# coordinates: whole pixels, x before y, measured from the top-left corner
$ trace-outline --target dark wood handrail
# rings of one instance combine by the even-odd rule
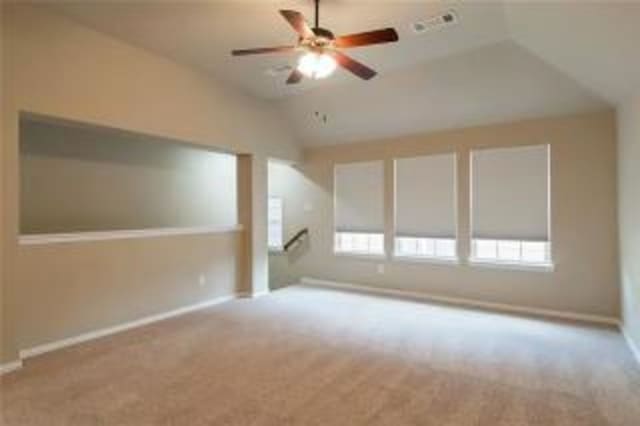
[[[304,236],[308,234],[309,233],[308,228],[304,228],[295,234],[284,246],[284,251],[288,251],[290,247],[291,247]]]

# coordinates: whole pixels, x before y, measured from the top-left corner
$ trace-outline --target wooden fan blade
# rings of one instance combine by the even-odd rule
[[[399,37],[395,29],[391,28],[384,29],[360,33],[337,37],[334,42],[335,46],[339,48],[347,48],[394,42],[398,41]]]
[[[295,84],[299,83],[302,79],[303,75],[298,69],[294,69],[290,74],[287,80],[286,79],[286,84]]]
[[[274,53],[281,53],[293,51],[297,47],[293,46],[277,46],[273,47],[257,48],[247,49],[243,49],[233,50],[232,53],[233,56],[240,56],[257,54]]]
[[[357,76],[365,80],[368,80],[374,77],[377,73],[377,72],[363,64],[342,53],[338,51],[332,51],[331,54],[340,66],[348,70]]]
[[[299,35],[300,37],[305,38],[313,37],[314,33],[313,32],[307,23],[303,15],[297,11],[289,10],[279,10],[280,14],[286,19],[293,28]]]

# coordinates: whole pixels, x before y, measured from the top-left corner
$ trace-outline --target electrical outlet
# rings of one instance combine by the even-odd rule
[[[199,277],[199,283],[200,287],[204,287],[206,284],[206,278],[204,274],[201,274]]]
[[[377,273],[380,274],[384,274],[385,270],[385,265],[381,263],[379,264],[377,264]]]

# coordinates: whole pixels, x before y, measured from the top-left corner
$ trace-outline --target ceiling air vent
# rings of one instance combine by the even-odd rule
[[[287,64],[282,64],[284,65],[280,65],[268,68],[265,71],[266,74],[270,76],[275,77],[284,74],[288,74],[293,68],[292,66]]]
[[[410,25],[414,33],[419,34],[430,32],[448,27],[457,24],[459,20],[457,13],[453,10],[448,11],[443,13],[436,16],[431,17],[425,20],[419,21]]]

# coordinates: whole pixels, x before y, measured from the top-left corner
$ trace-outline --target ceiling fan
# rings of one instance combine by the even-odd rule
[[[292,45],[236,50],[231,51],[233,56],[300,51],[306,52],[300,58],[297,67],[291,73],[286,81],[287,84],[295,84],[300,82],[304,76],[314,79],[324,78],[330,75],[339,65],[364,80],[369,80],[377,74],[374,70],[348,56],[339,50],[344,49],[399,41],[396,29],[388,28],[343,36],[335,36],[330,30],[319,27],[319,0],[315,0],[315,24],[313,28],[310,27],[301,13],[291,10],[279,10],[280,13],[296,32],[298,36],[297,44]]]

